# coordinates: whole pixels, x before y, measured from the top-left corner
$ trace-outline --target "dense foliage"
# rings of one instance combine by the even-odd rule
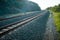
[[[53,6],[55,7],[50,7],[46,9],[49,9],[55,12],[60,12],[60,4],[58,5]]]
[[[33,11],[40,11],[40,8],[36,3],[25,0],[0,0],[0,16],[8,14],[12,14],[24,12]]]

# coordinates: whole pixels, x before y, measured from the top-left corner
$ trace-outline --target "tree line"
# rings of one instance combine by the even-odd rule
[[[60,4],[57,4],[59,5],[55,5],[54,7],[50,7],[46,9],[56,12],[60,12]]]
[[[20,13],[24,12],[22,13],[27,12],[36,11],[40,11],[41,10],[37,3],[32,2],[27,0],[0,0],[0,16],[10,14]]]

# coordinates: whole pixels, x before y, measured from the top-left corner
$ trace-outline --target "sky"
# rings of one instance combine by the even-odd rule
[[[36,2],[41,8],[42,10],[46,9],[46,8],[51,6],[52,7],[56,5],[60,4],[60,0],[28,0],[31,1]]]

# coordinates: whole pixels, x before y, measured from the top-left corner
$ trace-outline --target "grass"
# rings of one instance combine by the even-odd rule
[[[54,21],[56,25],[56,29],[58,33],[57,36],[57,40],[60,40],[60,12],[53,12],[53,15]]]
[[[54,23],[55,21],[57,31],[60,33],[60,12],[53,12],[53,13]]]

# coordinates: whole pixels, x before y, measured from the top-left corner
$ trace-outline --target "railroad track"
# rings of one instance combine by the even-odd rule
[[[16,29],[29,22],[35,19],[41,15],[42,14],[39,14],[33,17],[29,17],[22,20],[24,21],[19,21],[8,25],[4,25],[6,26],[2,28],[0,30],[0,38],[6,34],[7,34],[12,31]]]
[[[0,18],[0,21],[3,21],[15,18],[23,16],[21,15],[17,16],[19,15],[7,18]],[[27,12],[24,14],[26,14],[36,13],[34,12]],[[36,11],[37,14],[37,12],[41,12],[40,11]]]
[[[1,29],[6,26],[12,24],[16,23],[18,20],[19,22],[26,18],[35,16],[41,13],[41,10],[40,12],[38,11],[34,12],[29,12],[23,15],[20,15],[19,17],[19,15],[7,18],[0,19],[0,29]]]
[[[0,19],[0,21],[3,21],[15,18],[22,16],[23,15],[18,15],[20,16],[16,16],[8,18],[4,18]]]

